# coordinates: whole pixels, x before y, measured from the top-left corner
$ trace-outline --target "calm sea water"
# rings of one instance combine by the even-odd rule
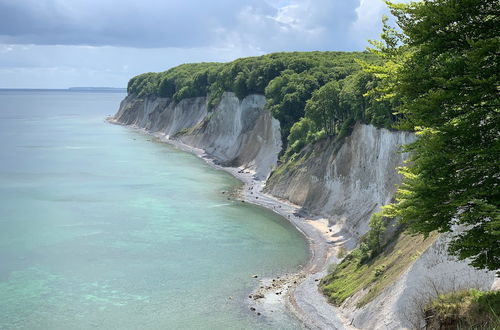
[[[237,187],[238,182],[229,175],[212,169],[194,156],[178,151],[127,128],[106,123],[103,118],[115,112],[124,94],[51,91],[0,91],[0,329],[220,329],[295,328],[299,326],[290,316],[276,311],[276,319],[263,319],[250,312],[243,302],[257,282],[251,274],[270,276],[294,270],[307,259],[306,241],[286,221],[265,209],[228,200],[221,192]]]

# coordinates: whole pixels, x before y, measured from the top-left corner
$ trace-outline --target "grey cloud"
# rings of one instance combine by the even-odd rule
[[[249,45],[265,52],[287,50],[347,50],[355,48],[357,44],[347,37],[350,25],[357,19],[355,9],[359,6],[360,0],[292,0],[282,3],[281,10],[269,0],[176,0],[151,0],[147,1],[121,0],[0,0],[0,43],[12,44],[122,46],[145,48],[175,47],[184,48],[197,47]]]
[[[100,46],[104,45],[142,47],[196,47],[209,45],[213,42],[219,29],[236,25],[237,14],[247,6],[257,7],[267,15],[272,15],[275,10],[263,1],[244,0],[240,1],[229,0],[207,1],[186,0],[182,1],[145,1],[75,0],[0,0],[0,42],[16,44],[75,45],[89,45]]]
[[[236,44],[249,43],[259,47],[266,52],[275,51],[329,50],[352,50],[361,48],[350,34],[350,26],[357,18],[356,9],[359,5],[359,1],[331,0],[290,0],[287,5],[278,10],[274,16],[267,16],[248,8],[240,13],[237,24],[232,31],[224,30],[220,37],[225,38],[227,43]]]

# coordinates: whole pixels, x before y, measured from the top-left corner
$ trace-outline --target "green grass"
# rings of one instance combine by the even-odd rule
[[[481,291],[474,289],[470,289],[451,293],[440,295],[427,307],[425,313],[428,328],[455,329],[500,329],[500,291]]]
[[[433,235],[426,239],[421,236],[411,236],[405,233],[401,234],[388,243],[380,254],[364,264],[360,262],[361,256],[355,250],[351,253],[328,275],[321,281],[321,288],[323,292],[332,304],[339,305],[349,297],[358,292],[365,290],[366,292],[358,302],[358,307],[365,305],[376,297],[384,289],[393,284],[434,241],[438,235]]]

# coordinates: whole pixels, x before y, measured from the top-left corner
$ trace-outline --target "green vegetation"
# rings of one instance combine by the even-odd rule
[[[426,328],[433,329],[500,329],[500,291],[480,291],[473,289],[466,290],[447,294],[440,295],[425,309]]]
[[[422,240],[418,234],[435,238],[438,232],[452,231],[456,224],[465,229],[453,239],[449,251],[460,259],[469,259],[474,267],[498,271],[500,267],[500,248],[499,185],[498,160],[500,155],[499,130],[500,124],[498,62],[500,50],[498,3],[478,0],[432,0],[406,4],[395,4],[387,2],[400,29],[389,27],[385,18],[382,41],[371,42],[375,47],[371,51],[381,59],[383,65],[364,63],[364,69],[381,80],[364,95],[392,102],[398,117],[397,128],[417,131],[417,141],[403,148],[412,155],[406,166],[400,170],[405,178],[397,193],[395,203],[385,207],[381,215],[375,213],[370,222],[370,230],[358,247],[341,262],[322,282],[322,289],[332,303],[339,304],[360,290],[369,290],[357,304],[364,305],[394,281],[434,239]],[[451,322],[452,327],[487,328],[494,324],[498,327],[498,315],[500,294],[470,290],[439,297],[427,310],[427,317],[433,318],[433,329]],[[384,217],[399,219],[408,230],[394,241],[383,245]],[[337,103],[338,88],[332,85],[330,94],[335,96],[330,102]]]
[[[386,239],[387,219],[378,213],[374,213],[369,222],[370,231],[362,238],[358,247],[345,257],[343,261],[333,269],[331,273],[322,280],[321,285],[322,290],[332,303],[339,305],[350,296],[362,290],[367,290],[366,294],[359,300],[358,307],[363,306],[374,298],[384,289],[396,281],[400,276],[433,241],[438,235],[425,239],[421,237],[408,235],[401,227],[390,239]]]
[[[367,290],[365,294],[358,302],[358,307],[365,305],[373,299],[386,288],[397,281],[400,277],[416,259],[423,252],[433,243],[437,235],[425,239],[421,237],[411,236],[405,233],[401,233],[396,235],[388,242],[376,253],[375,250],[370,250],[369,234],[365,238],[359,247],[346,256],[340,264],[336,266],[334,270],[321,281],[321,288],[323,292],[332,304],[339,305],[352,295],[363,290]],[[378,231],[378,229],[373,229],[370,231]]]
[[[134,77],[128,82],[127,93],[137,95],[138,97],[155,96],[173,98],[177,103],[183,99],[192,97],[205,96],[210,93],[219,98],[223,91],[216,82],[219,73],[224,64],[220,63],[193,63],[191,64],[183,64],[162,73],[145,73]]]
[[[281,124],[283,143],[292,147],[286,154],[288,158],[301,150],[306,144],[328,136],[337,136],[342,132],[347,133],[357,119],[380,126],[390,126],[394,118],[391,102],[365,94],[377,85],[378,80],[374,75],[362,71],[358,61],[375,64],[378,58],[366,52],[295,52],[293,53],[277,53],[256,57],[242,58],[229,63],[205,63],[185,64],[160,73],[145,73],[132,78],[128,85],[128,93],[140,97],[155,96],[171,98],[177,102],[187,98],[208,95],[210,108],[217,105],[223,92],[228,91],[234,92],[240,99],[251,94],[265,94],[267,101],[266,107]]]
[[[382,42],[373,42],[376,48],[372,51],[384,60],[384,66],[366,65],[367,69],[383,79],[376,90],[382,97],[400,105],[396,109],[402,117],[398,127],[417,131],[418,140],[404,148],[412,155],[408,165],[401,170],[404,180],[397,193],[396,202],[384,209],[385,216],[395,217],[407,224],[413,233],[449,232],[458,224],[465,230],[452,240],[449,251],[460,259],[469,259],[471,265],[477,268],[500,271],[500,181],[499,170],[500,149],[499,56],[500,50],[498,2],[479,0],[432,0],[405,4],[388,3],[401,32],[385,25]]]

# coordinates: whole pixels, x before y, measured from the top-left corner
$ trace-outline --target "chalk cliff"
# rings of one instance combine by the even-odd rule
[[[178,103],[166,98],[150,98],[140,99],[130,96],[124,99],[117,114],[113,117],[113,121],[122,124],[144,129],[151,133],[155,133],[170,138],[176,138],[187,145],[205,150],[207,154],[213,157],[220,163],[226,166],[242,167],[254,171],[258,179],[265,179],[276,165],[281,147],[280,123],[264,110],[265,98],[261,95],[251,95],[240,100],[232,93],[227,92],[223,95],[218,106],[208,112],[207,107],[207,97],[185,99]]]
[[[128,95],[121,103],[118,111],[113,118],[113,121],[125,125],[130,125],[138,128],[142,128],[152,133],[158,132],[168,137],[172,136],[180,131],[194,126],[201,122],[207,115],[206,97],[191,98],[183,100],[177,104],[170,99],[166,98],[146,97],[148,98],[137,98],[132,95]]]
[[[400,180],[395,168],[401,166],[406,156],[398,151],[401,145],[413,141],[414,137],[413,133],[378,129],[370,125],[357,124],[348,138],[335,144],[328,140],[324,140],[311,146],[300,155],[298,160],[284,170],[275,172],[266,185],[266,192],[294,203],[303,207],[308,213],[327,217],[334,223],[342,224],[354,237],[358,237],[367,231],[368,220],[371,214],[390,201]],[[175,138],[190,146],[202,149],[223,165],[237,167],[242,166],[254,171],[259,179],[265,179],[277,165],[278,155],[281,150],[281,138],[279,124],[264,108],[265,98],[261,95],[251,95],[240,100],[233,93],[225,92],[218,106],[209,113],[206,97],[185,99],[177,104],[168,98],[152,98],[138,99],[130,95],[122,101],[119,111],[113,118],[117,122],[126,125],[130,125],[171,138]]]
[[[402,165],[406,155],[399,152],[400,146],[414,140],[414,136],[411,132],[392,131],[358,123],[354,128],[352,134],[344,140],[334,143],[328,140],[319,142],[302,152],[292,165],[272,176],[266,186],[266,191],[281,198],[287,199],[303,207],[307,212],[328,218],[331,224],[339,224],[356,239],[367,232],[370,215],[379,210],[380,206],[388,204],[391,200],[401,179],[397,172],[396,168]]]

